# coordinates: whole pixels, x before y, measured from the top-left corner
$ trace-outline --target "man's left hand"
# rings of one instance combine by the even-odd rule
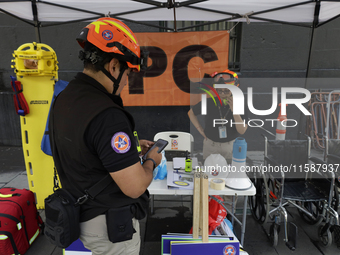
[[[139,140],[142,152],[141,153],[143,156],[154,144],[154,142],[153,141],[143,140]]]

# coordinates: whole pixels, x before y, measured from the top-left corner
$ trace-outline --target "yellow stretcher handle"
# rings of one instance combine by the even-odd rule
[[[56,54],[52,48],[46,44],[38,43],[32,42],[34,43],[28,43],[21,45],[18,49],[14,51],[13,55],[14,59],[12,61],[14,64],[10,66],[13,68],[15,73],[19,76],[54,76],[54,79],[57,79],[58,63]],[[34,63],[34,65],[31,64]]]

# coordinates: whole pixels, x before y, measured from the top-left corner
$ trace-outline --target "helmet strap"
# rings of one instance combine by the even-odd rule
[[[119,86],[122,76],[127,68],[126,66],[121,66],[119,75],[117,79],[112,76],[102,65],[98,65],[98,67],[112,82],[113,80],[113,90],[112,94],[115,95],[119,87]]]
[[[113,90],[112,94],[115,95],[116,91],[118,90],[121,79],[125,71],[128,67],[126,63],[122,60],[119,54],[116,54],[114,57],[119,60],[120,64],[120,71],[119,75],[117,79],[112,76],[109,71],[108,71],[104,68],[103,61],[103,55],[98,55],[97,51],[82,51],[82,49],[79,53],[79,58],[84,61],[85,60],[90,60],[91,63],[95,65],[100,70],[112,81],[113,81]]]

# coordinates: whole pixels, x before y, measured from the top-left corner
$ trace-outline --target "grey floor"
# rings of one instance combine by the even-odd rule
[[[324,254],[331,255],[340,254],[340,249],[338,249],[334,243],[329,247],[323,247],[318,240],[317,233],[317,227],[306,224],[301,218],[295,208],[288,208],[289,216],[289,221],[294,222],[298,228],[298,238],[296,251],[290,251],[285,245],[283,241],[283,235],[282,226],[279,235],[279,243],[277,247],[272,247],[268,234],[270,224],[261,225],[256,222],[248,212],[247,218],[246,231],[244,245],[245,250],[251,255],[264,254],[262,255],[281,254],[309,255]],[[149,214],[148,219],[141,220],[141,232],[142,240],[141,255],[157,255],[161,253],[160,234],[175,231],[178,229],[184,232],[192,220],[191,204],[188,197],[176,196],[178,197],[167,197],[165,198],[173,201],[155,201],[155,207],[154,214]],[[0,188],[5,187],[28,188],[26,171],[24,165],[24,159],[21,147],[0,147]],[[63,255],[62,249],[52,245],[46,240],[44,236],[39,236],[27,252],[26,255]],[[247,154],[247,163],[253,165],[258,165],[262,163],[263,159],[263,152],[255,152],[249,151]],[[237,212],[239,219],[241,216],[242,198],[238,198]],[[317,151],[313,151],[313,155],[322,158],[321,152]],[[240,231],[239,227],[235,227],[236,236],[240,237]],[[40,210],[40,213],[44,220],[44,210]],[[165,197],[155,196],[155,200]]]

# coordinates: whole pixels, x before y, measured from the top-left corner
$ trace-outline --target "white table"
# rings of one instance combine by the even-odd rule
[[[242,246],[243,244],[245,232],[246,222],[247,204],[248,196],[252,196],[256,194],[256,190],[253,184],[249,189],[245,190],[236,190],[225,187],[223,190],[216,190],[209,188],[209,195],[217,195],[240,196],[244,196],[243,215],[242,222],[237,219],[234,214],[228,211],[228,212],[233,218],[241,227],[241,237],[240,242]],[[193,195],[193,190],[185,189],[176,189],[168,188],[166,179],[162,180],[153,180],[148,188],[150,195]],[[170,169],[172,168],[172,162],[167,161],[167,168]]]

